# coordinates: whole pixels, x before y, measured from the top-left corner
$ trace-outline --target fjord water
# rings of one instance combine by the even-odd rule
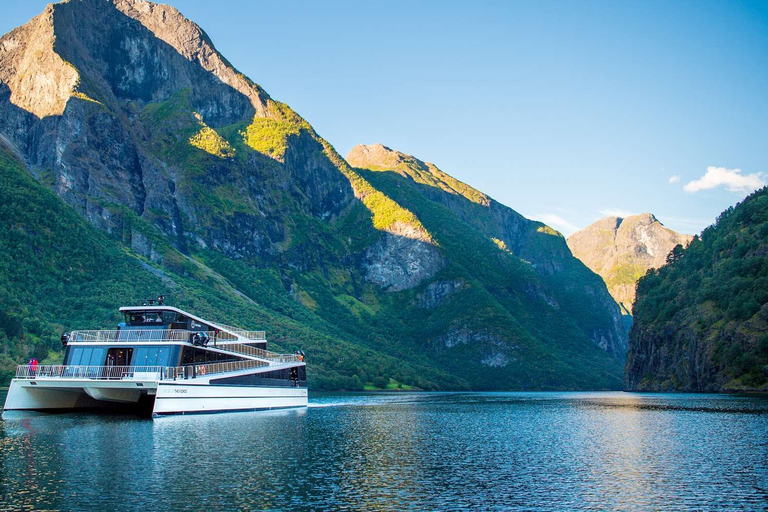
[[[598,393],[515,393],[401,394],[313,394],[308,409],[144,419],[126,416],[6,413],[0,427],[0,508],[154,510],[219,508],[256,509],[637,509],[762,509],[768,506],[768,401],[763,397],[714,395]]]

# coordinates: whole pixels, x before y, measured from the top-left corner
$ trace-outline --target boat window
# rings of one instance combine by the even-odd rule
[[[184,347],[182,355],[182,365],[189,365],[194,363],[198,364],[214,362],[228,362],[245,360],[245,358],[230,355],[194,347]]]
[[[82,350],[82,354],[81,359],[79,364],[83,366],[88,366],[90,363],[90,359],[93,350],[92,347],[84,347]]]
[[[105,366],[106,348],[104,347],[93,347],[92,352],[90,359],[89,366]]]
[[[161,347],[157,349],[157,360],[156,365],[161,366],[168,366],[169,363],[170,351],[169,347]]]
[[[142,346],[137,348],[134,358],[134,366],[148,366],[147,359],[148,361],[149,347]]]
[[[73,348],[70,354],[70,359],[69,364],[72,365],[79,365],[80,363],[81,358],[82,354],[82,348],[80,347],[76,347],[78,348]]]
[[[158,351],[157,347],[148,347],[147,350],[147,355],[146,366],[156,366],[157,364],[157,355]]]
[[[128,323],[132,325],[159,325],[163,323],[162,312],[154,311],[142,311],[140,312],[131,312],[128,316]]]

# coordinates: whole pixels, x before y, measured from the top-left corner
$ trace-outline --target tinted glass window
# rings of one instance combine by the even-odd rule
[[[105,358],[106,348],[100,347],[94,347],[91,355],[89,365],[92,366],[101,366],[105,365]]]
[[[86,347],[82,349],[82,355],[79,364],[83,366],[88,366],[90,362],[90,358],[93,350],[91,347]]]
[[[78,347],[76,348],[71,349],[70,355],[70,359],[69,364],[72,365],[79,365],[82,354],[82,348]]]
[[[169,362],[170,351],[169,347],[162,347],[158,349],[157,360],[155,364],[158,366],[168,366]]]
[[[133,361],[133,365],[138,366],[147,366],[148,351],[148,347],[141,346],[137,348]]]

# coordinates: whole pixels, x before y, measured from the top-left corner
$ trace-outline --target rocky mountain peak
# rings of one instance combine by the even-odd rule
[[[162,4],[157,4],[144,0],[89,0],[108,4],[112,3],[118,10],[127,16],[138,21],[160,39],[172,47],[183,57],[198,64],[223,82],[247,97],[258,114],[264,115],[268,96],[266,92],[234,68],[216,49],[209,37],[197,24],[186,18],[174,7]]]
[[[190,89],[198,103],[196,107],[212,125],[232,122],[249,117],[269,115],[268,94],[236,70],[216,49],[210,39],[200,27],[186,18],[175,8],[142,0],[70,0],[49,5],[43,13],[0,39],[0,85],[9,88],[11,103],[39,118],[62,115],[69,99],[74,96],[110,103],[118,100],[153,102],[165,100],[181,90]]]
[[[11,103],[40,118],[50,115],[59,115],[63,112],[67,102],[79,82],[79,76],[75,68],[63,60],[54,50],[55,35],[53,22],[55,5],[48,5],[44,12],[32,19],[25,25],[17,28],[0,38],[0,94],[7,93]]]
[[[692,236],[677,233],[667,228],[651,213],[643,213],[622,218],[613,216],[601,219],[586,228],[571,235],[567,241],[572,253],[606,281],[609,290],[614,298],[626,312],[631,312],[635,294],[635,282],[651,268],[657,268],[665,264],[667,256],[677,244],[688,245]]]
[[[290,107],[274,100],[226,61],[203,31],[173,8],[141,0],[71,0],[51,6],[42,15],[0,39],[0,140],[26,164],[15,173],[30,173],[109,238],[113,243],[152,272],[169,273],[209,289],[215,274],[232,281],[238,297],[263,298],[264,315],[290,318],[290,325],[325,326],[372,349],[422,355],[425,365],[461,371],[484,386],[530,388],[539,379],[553,379],[551,386],[570,385],[574,378],[551,374],[552,363],[586,378],[610,387],[627,346],[618,308],[600,278],[572,256],[562,237],[549,227],[529,220],[427,162],[379,144],[355,147],[346,161]],[[435,282],[460,284],[438,284],[427,316],[416,297]],[[327,345],[328,361],[341,361],[336,343]]]
[[[351,149],[346,158],[350,165],[361,168],[369,168],[378,167],[384,169],[394,169],[403,162],[404,158],[408,156],[392,149],[379,143],[369,145],[363,144],[357,145]]]

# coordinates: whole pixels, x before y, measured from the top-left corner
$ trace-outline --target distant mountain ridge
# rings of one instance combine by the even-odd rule
[[[687,245],[693,236],[677,233],[660,223],[653,214],[644,213],[623,218],[612,216],[606,217],[575,233],[568,237],[568,244],[573,254],[604,279],[612,296],[626,314],[631,314],[635,295],[636,281],[652,268],[658,268],[665,264],[668,254],[678,245]]]
[[[30,174],[90,223],[75,225],[102,250],[131,259],[124,268],[138,269],[156,287],[159,282],[179,305],[275,332],[279,347],[298,343],[314,356],[309,384],[316,389],[360,389],[375,382],[431,389],[574,389],[619,387],[626,345],[618,310],[600,279],[571,255],[562,236],[547,226],[527,219],[423,161],[380,147],[368,147],[370,161],[350,156],[352,166],[300,116],[231,66],[200,28],[171,7],[138,0],[73,0],[48,6],[43,13],[0,39],[0,134],[22,162],[4,164],[10,176]],[[38,311],[39,325],[6,331],[8,351],[17,360],[58,350],[56,328],[81,319],[64,290],[47,289],[48,298],[67,306],[53,319]],[[3,315],[16,319],[21,296],[9,288],[0,302]],[[47,271],[45,264],[13,279],[30,290],[44,290],[34,281]],[[136,286],[110,295],[116,306],[136,300]],[[20,177],[19,188],[6,190],[9,201],[31,185]],[[27,218],[24,231],[35,232],[42,216]],[[47,260],[49,267],[64,255],[53,252]],[[112,318],[101,308],[93,321]],[[71,241],[73,233],[52,233]],[[97,228],[107,239],[90,232]]]

